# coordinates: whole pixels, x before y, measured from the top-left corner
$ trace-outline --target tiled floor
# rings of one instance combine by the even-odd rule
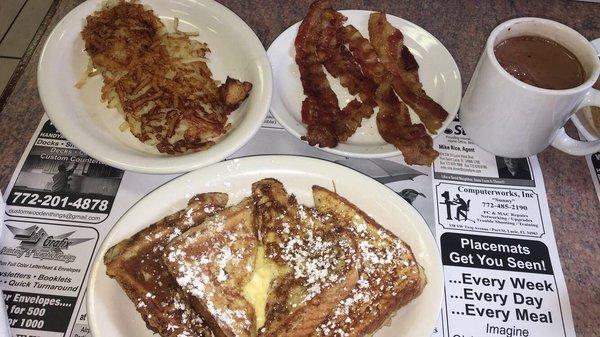
[[[24,55],[35,34],[51,6],[54,0],[0,0],[0,94],[3,92],[19,62]]]

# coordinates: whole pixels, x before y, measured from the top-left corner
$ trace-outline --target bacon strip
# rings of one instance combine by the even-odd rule
[[[340,44],[337,32],[342,26],[342,25],[347,19],[345,16],[329,7],[323,12],[321,26],[322,26],[322,30],[318,40],[317,50],[317,54],[320,61],[323,62],[332,57],[331,51],[336,49]]]
[[[301,24],[295,42],[296,58],[306,99],[302,102],[302,121],[307,124],[307,134],[301,138],[311,145],[323,147],[335,147],[341,141],[347,140],[360,126],[363,118],[369,118],[373,113],[373,107],[380,106],[377,121],[378,130],[384,139],[401,150],[408,164],[430,165],[439,154],[433,149],[433,141],[422,124],[412,124],[408,109],[404,103],[399,100],[394,91],[398,87],[414,96],[413,92],[421,92],[428,98],[422,89],[418,76],[418,64],[410,52],[402,43],[394,42],[400,49],[395,58],[395,73],[379,60],[377,51],[365,37],[353,26],[341,26],[346,18],[331,8],[328,0],[318,0],[311,5],[308,14]],[[352,95],[359,95],[360,101],[355,99],[340,111],[336,95],[330,86],[322,66],[345,86]],[[402,71],[408,83],[397,83]],[[417,99],[418,103],[426,104]]]
[[[330,57],[324,61],[324,65],[329,73],[340,80],[341,85],[348,89],[348,90],[353,96],[358,94],[362,102],[371,106],[372,107],[376,106],[375,97],[375,92],[377,88],[377,84],[369,78],[365,76],[347,48],[347,47],[341,44],[330,50]]]
[[[302,120],[307,126],[307,134],[300,139],[307,141],[312,146],[318,145],[320,147],[336,147],[339,141],[333,126],[337,115],[339,115],[339,107],[335,106],[328,106],[319,101],[319,98],[311,97],[309,96],[303,101],[301,111]]]
[[[346,18],[330,7],[329,1],[323,0],[312,4],[306,17],[301,24],[295,43],[296,49],[296,61],[300,70],[301,79],[306,97],[302,105],[302,121],[307,124],[307,133],[302,139],[306,140],[311,145],[317,145],[321,147],[335,147],[341,141],[346,141],[360,127],[362,119],[370,117],[373,112],[375,89],[374,83],[369,87],[369,82],[361,72],[359,67],[353,60],[349,52],[344,53],[337,34]],[[365,103],[355,100],[349,103],[343,110],[339,109],[338,100],[330,86],[322,67],[324,65],[329,66],[333,76],[339,77],[342,84],[351,87],[354,95],[360,91],[363,95]]]
[[[324,14],[325,21],[328,21],[327,28],[323,31],[318,49],[324,66],[331,75],[339,79],[341,84],[353,95],[360,95],[361,101],[373,107],[376,106],[374,98],[377,85],[362,73],[360,67],[356,62],[347,48],[343,45],[338,32],[343,29],[342,25],[346,18],[338,12],[332,9],[328,9]]]
[[[369,118],[373,113],[373,108],[376,104],[374,98],[377,85],[362,74],[360,67],[354,60],[351,54],[346,47],[342,45],[339,36],[338,31],[342,29],[342,25],[346,18],[342,14],[330,8],[323,13],[323,30],[320,37],[317,52],[325,67],[333,76],[339,79],[341,84],[348,89],[352,95],[360,94],[362,102],[355,99],[346,105],[337,115],[333,125],[333,130],[338,141],[345,141],[356,132],[361,125],[363,118]]]
[[[408,109],[404,103],[398,100],[390,84],[393,78],[378,59],[375,50],[368,40],[353,26],[345,26],[343,32],[344,40],[348,45],[354,57],[359,64],[364,73],[379,85],[375,98],[379,108],[376,120],[379,132],[386,142],[391,143],[402,152],[407,164],[430,165],[438,155],[437,151],[433,150],[433,141],[422,124],[412,124]]]
[[[350,50],[356,61],[360,66],[364,74],[377,84],[381,84],[389,81],[390,76],[383,64],[379,62],[377,54],[368,40],[362,36],[362,34],[352,25],[344,26],[340,32],[345,43],[347,43]]]
[[[299,67],[301,80],[306,98],[302,104],[302,121],[307,124],[307,134],[302,139],[307,140],[310,145],[318,145],[322,147],[335,147],[338,143],[333,127],[334,120],[339,113],[339,107],[337,98],[330,86],[322,67],[321,57],[318,52],[319,45],[325,43],[321,38],[324,27],[324,16],[330,5],[328,0],[320,0],[311,4],[307,15],[300,25],[295,41],[296,56],[295,60]]]
[[[370,40],[382,64],[393,76],[392,84],[395,91],[401,98],[407,104],[414,110],[431,133],[436,133],[441,126],[443,121],[447,118],[448,114],[441,106],[430,98],[425,92],[415,73],[414,64],[410,65],[414,59],[403,43],[404,38],[401,32],[390,24],[387,20],[384,13],[372,13],[369,19],[369,30]]]
[[[376,99],[379,106],[379,111],[376,119],[378,130],[385,141],[392,144],[401,151],[407,164],[414,164],[430,166],[437,157],[439,153],[433,149],[433,143],[432,139],[426,131],[423,124],[412,124],[406,105],[401,103],[393,91],[389,83],[385,83],[380,85],[376,93]]]
[[[361,102],[355,99],[350,102],[341,110],[340,115],[335,124],[335,132],[340,142],[341,141],[345,141],[356,132],[356,131],[361,125],[363,118],[369,118],[373,113],[373,107],[367,104]]]
[[[398,64],[400,69],[404,69],[406,79],[409,84],[413,90],[418,91],[423,91],[422,87],[422,83],[420,81],[418,73],[419,66],[414,56],[406,46],[402,44],[401,56],[398,60]]]

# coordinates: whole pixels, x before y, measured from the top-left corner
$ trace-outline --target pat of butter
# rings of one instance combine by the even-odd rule
[[[278,274],[276,265],[265,258],[264,246],[259,246],[257,250],[257,256],[255,262],[254,271],[251,280],[243,287],[243,295],[253,306],[255,311],[257,323],[256,326],[259,330],[265,323],[265,310],[270,283]]]

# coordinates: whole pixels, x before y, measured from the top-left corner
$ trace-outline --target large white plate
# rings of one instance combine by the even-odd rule
[[[405,43],[415,57],[419,65],[419,76],[425,90],[429,96],[447,110],[449,115],[438,132],[438,136],[454,118],[459,108],[462,89],[460,74],[454,59],[439,40],[422,28],[408,21],[388,14],[387,18],[392,25],[401,30],[405,38]],[[290,133],[299,138],[306,134],[306,128],[301,119],[301,104],[304,98],[298,67],[295,61],[295,53],[294,42],[300,23],[296,23],[283,32],[271,45],[267,52],[274,73],[274,91],[270,112]],[[376,158],[393,156],[401,154],[394,146],[384,141],[376,129],[375,114],[368,120],[363,120],[363,124],[351,138],[334,148],[321,148],[325,151],[349,157],[364,158]],[[347,23],[355,26],[368,39],[368,19],[372,11],[356,10],[343,10],[339,11],[348,18]],[[338,81],[328,75],[332,88],[338,97],[341,108],[354,98]],[[416,122],[419,118],[411,111],[412,120]]]
[[[411,337],[430,336],[439,314],[441,306],[443,282],[442,268],[437,246],[426,223],[416,210],[390,189],[366,176],[343,166],[312,158],[285,156],[255,156],[223,162],[181,176],[150,193],[131,208],[115,225],[103,243],[92,267],[87,292],[87,305],[88,321],[94,336],[129,337],[137,336],[149,337],[154,335],[147,328],[133,305],[115,281],[108,278],[102,258],[108,248],[169,214],[183,208],[190,197],[200,192],[217,191],[229,193],[231,205],[251,194],[251,184],[263,178],[273,177],[283,182],[287,190],[296,195],[301,203],[313,206],[311,186],[317,184],[331,189],[335,187],[338,193],[350,200],[380,223],[410,244],[420,264],[424,267],[428,282],[421,296],[399,311],[392,321],[390,326],[384,327],[374,336],[379,337]]]
[[[233,129],[213,147],[208,150],[180,156],[170,156],[159,153],[156,148],[142,143],[128,131],[122,132],[118,129],[124,119],[116,109],[109,109],[100,100],[101,76],[93,77],[80,89],[73,87],[85,71],[89,59],[80,33],[85,24],[85,18],[100,7],[101,0],[92,0],[83,3],[66,15],[57,25],[47,40],[38,65],[38,84],[41,101],[52,122],[69,141],[91,156],[112,166],[127,170],[157,174],[185,172],[220,161],[244,145],[258,130],[268,110],[272,92],[271,68],[263,46],[252,30],[232,11],[212,0],[142,0],[143,4],[149,5],[168,27],[172,25],[175,17],[179,18],[182,31],[199,31],[198,39],[208,43],[210,50],[208,66],[213,71],[213,78],[224,81],[227,76],[251,82],[253,86],[250,96],[230,118]]]

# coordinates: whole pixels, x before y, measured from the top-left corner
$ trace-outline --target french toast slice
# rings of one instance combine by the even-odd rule
[[[259,331],[260,337],[295,337],[310,336],[342,299],[346,298],[355,286],[359,276],[356,244],[351,235],[346,229],[324,223],[316,211],[298,204],[295,197],[287,193],[283,185],[275,179],[264,179],[253,184],[252,189],[255,202],[258,232],[263,244],[266,258],[278,267],[277,275],[270,284],[266,305],[265,324]]]
[[[175,239],[166,247],[163,259],[164,263],[181,288],[189,295],[192,307],[202,316],[216,337],[256,337],[256,316],[252,304],[244,297],[243,286],[251,280],[258,247],[258,241],[254,224],[252,198],[248,197],[236,205],[229,207],[207,219],[201,224],[192,228]]]
[[[361,269],[358,282],[349,295],[340,301],[336,308],[330,311],[328,317],[317,329],[313,336],[342,336],[349,337],[370,335],[378,329],[401,307],[407,304],[421,293],[427,281],[423,268],[418,264],[409,246],[395,235],[381,226],[364,212],[347,200],[334,192],[319,186],[313,186],[313,195],[316,209],[320,212],[330,214],[340,223],[346,226],[355,236],[361,261]]]
[[[162,261],[164,247],[174,238],[191,227],[203,221],[207,216],[220,210],[227,204],[228,198],[227,194],[221,193],[207,193],[197,195],[190,199],[186,208],[157,222],[137,233],[130,238],[122,241],[109,249],[104,256],[108,276],[116,280],[134,304],[144,320],[148,328],[164,337],[199,336],[210,337],[210,331],[202,319],[191,307],[186,294],[179,287],[176,282],[164,267]]]

